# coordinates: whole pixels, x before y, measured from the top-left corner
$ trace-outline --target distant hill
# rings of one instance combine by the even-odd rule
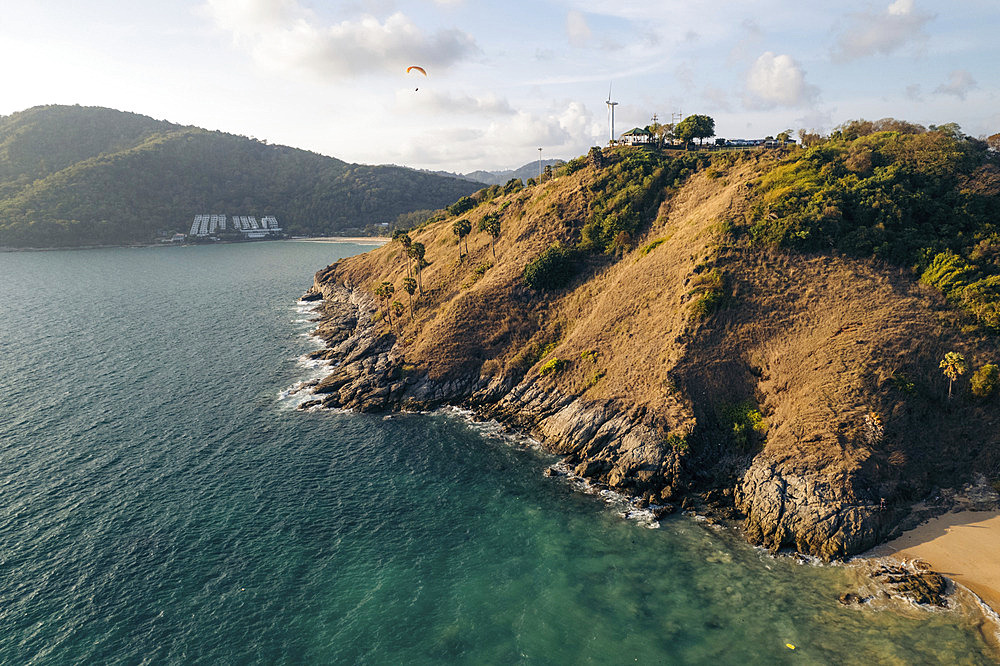
[[[463,174],[444,171],[437,171],[429,172],[437,175],[462,179],[472,182],[489,185],[504,185],[513,179],[519,179],[525,182],[530,178],[537,178],[539,171],[539,162],[535,161],[513,170],[505,170],[493,171],[479,170]],[[542,170],[547,166],[555,168],[566,163],[563,159],[553,159],[551,160],[542,160]]]
[[[538,160],[513,170],[489,171],[480,170],[465,174],[461,177],[474,181],[492,185],[497,184],[502,185],[513,179],[520,179],[526,182],[530,178],[538,178],[539,166]],[[555,168],[565,163],[564,159],[541,160],[542,168],[549,166]]]
[[[480,188],[477,183],[394,166],[355,165],[314,153],[244,137],[156,120],[145,116],[98,107],[44,106],[0,118],[0,247],[45,247],[146,242],[161,232],[186,231],[196,213],[275,215],[287,232],[294,234],[363,233],[413,210],[441,208]]]

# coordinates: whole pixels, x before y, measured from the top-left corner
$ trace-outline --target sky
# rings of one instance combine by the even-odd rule
[[[825,132],[850,119],[894,117],[925,125],[955,122],[970,136],[1000,133],[1000,50],[996,37],[1000,8],[995,0],[812,0],[507,0],[489,3],[473,0],[11,0],[0,19],[0,116],[44,104],[103,106],[310,150],[351,162],[459,172],[516,168],[539,159],[571,159],[609,141],[608,100],[615,101],[614,133],[693,114],[711,115],[720,138],[759,138],[789,129]],[[411,64],[425,68],[427,75],[406,71]]]

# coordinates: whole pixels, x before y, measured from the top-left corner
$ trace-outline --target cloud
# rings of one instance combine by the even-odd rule
[[[966,100],[966,95],[973,89],[977,88],[977,82],[967,70],[953,70],[950,74],[948,82],[937,87],[934,92],[937,94],[946,94],[955,96],[962,100]]]
[[[431,168],[455,170],[460,163],[463,170],[483,169],[515,168],[538,159],[538,146],[544,147],[543,159],[570,154],[575,156],[586,152],[589,147],[606,139],[606,126],[594,118],[583,104],[566,100],[547,112],[537,113],[519,112],[497,119],[486,126],[467,127],[453,126],[429,130],[408,138],[396,145],[393,160],[405,163],[419,162]]]
[[[304,73],[326,78],[352,78],[371,73],[396,70],[410,64],[419,64],[429,69],[443,69],[478,53],[479,49],[472,37],[456,29],[442,30],[427,35],[402,13],[394,13],[382,22],[370,15],[325,26],[314,13],[299,4],[298,0],[205,0],[204,12],[222,29],[232,34],[235,42],[249,51],[259,65],[276,71]]]
[[[914,10],[914,0],[897,0],[881,12],[865,12],[853,14],[847,26],[840,35],[833,53],[834,59],[841,62],[878,54],[889,54],[912,42],[917,42],[927,39],[922,29],[934,16],[918,13]]]
[[[746,75],[746,104],[753,108],[792,107],[805,105],[813,102],[818,97],[819,89],[806,83],[804,72],[795,60],[787,54],[776,55],[772,52],[766,52],[759,56]]]
[[[417,92],[408,89],[397,94],[397,106],[400,111],[424,113],[431,115],[447,114],[451,115],[462,114],[472,114],[506,116],[515,115],[515,111],[508,101],[491,94],[479,97],[442,93],[429,89],[425,86]]]
[[[740,38],[731,48],[727,59],[728,65],[734,65],[749,59],[752,53],[758,50],[764,38],[764,33],[758,24],[753,19],[744,19],[741,23],[739,32]]]
[[[920,84],[912,84],[905,87],[905,94],[907,98],[913,101],[922,102],[923,100],[922,89]]]
[[[567,15],[566,28],[570,44],[575,47],[581,47],[586,46],[592,37],[592,33],[583,14],[580,11],[570,10]]]

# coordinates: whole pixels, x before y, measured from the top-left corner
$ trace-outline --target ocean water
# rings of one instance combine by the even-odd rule
[[[622,504],[541,474],[554,458],[488,424],[473,424],[459,412],[392,416],[296,411],[295,384],[319,372],[298,359],[317,344],[308,336],[310,313],[296,302],[317,268],[366,248],[352,245],[277,242],[233,245],[0,254],[0,664],[330,664],[553,664],[992,663],[990,653],[969,613],[900,607],[846,608],[836,598],[859,582],[851,566],[820,566],[768,555],[744,543],[739,535],[684,515],[656,524],[626,516]]]

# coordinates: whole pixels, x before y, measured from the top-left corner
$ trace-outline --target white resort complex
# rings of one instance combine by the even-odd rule
[[[282,231],[275,216],[263,216],[258,223],[256,216],[232,216],[227,227],[227,215],[203,214],[194,216],[188,237],[203,238],[216,236],[221,233],[226,233],[230,235],[241,234],[244,239],[256,239],[271,238],[281,236]]]

